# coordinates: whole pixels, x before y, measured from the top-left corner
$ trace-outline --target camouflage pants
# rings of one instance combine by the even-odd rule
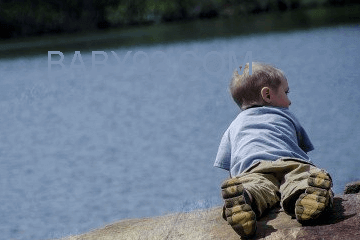
[[[255,202],[257,209],[253,209],[260,217],[265,210],[274,206],[280,201],[280,203],[284,210],[289,214],[293,214],[296,201],[301,194],[305,192],[306,188],[309,187],[308,182],[309,176],[313,173],[321,171],[322,170],[309,163],[299,159],[293,158],[281,158],[275,161],[261,161],[254,164],[237,177],[241,182],[244,187],[251,195]]]

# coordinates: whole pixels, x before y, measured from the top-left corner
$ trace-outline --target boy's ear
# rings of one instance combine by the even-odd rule
[[[271,96],[270,92],[270,88],[268,87],[263,87],[261,90],[261,95],[264,101],[268,103],[270,103],[270,97],[271,99],[270,94]]]

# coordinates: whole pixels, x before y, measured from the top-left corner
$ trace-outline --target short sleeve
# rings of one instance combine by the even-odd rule
[[[299,145],[302,150],[307,153],[315,149],[310,139],[305,130],[301,127],[300,126],[300,130],[297,133]]]
[[[293,114],[288,111],[287,111],[288,113],[291,117],[295,126],[296,130],[298,145],[305,153],[309,152],[315,149],[308,135],[305,130],[301,125],[298,120]]]
[[[231,146],[229,132],[229,128],[224,134],[221,140],[219,147],[214,165],[216,167],[217,167],[230,171],[231,153]]]

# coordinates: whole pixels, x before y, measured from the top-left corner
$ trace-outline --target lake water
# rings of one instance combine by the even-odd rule
[[[360,141],[359,113],[360,107],[360,44],[360,28],[357,24],[275,33],[266,33],[163,44],[96,49],[108,53],[107,64],[92,70],[92,51],[80,52],[86,71],[66,72],[74,57],[74,52],[64,52],[64,70],[55,63],[49,73],[47,51],[42,55],[0,59],[0,185],[0,225],[1,239],[45,239],[62,237],[87,231],[121,219],[155,216],[177,211],[188,211],[222,204],[218,185],[229,176],[225,171],[212,167],[222,134],[238,113],[238,109],[232,101],[227,89],[233,63],[229,62],[229,55],[235,54],[237,61],[242,64],[247,52],[252,52],[252,60],[274,64],[286,73],[291,90],[290,97],[292,104],[290,108],[297,116],[312,139],[315,149],[310,155],[313,161],[330,172],[334,180],[334,189],[337,194],[341,193],[347,182],[359,179],[360,166],[358,149]],[[129,58],[118,64],[112,50],[123,60],[129,50]],[[74,63],[77,67],[82,63],[78,55]],[[54,54],[51,61],[58,61],[61,56]],[[101,61],[105,56],[97,55],[96,60]]]

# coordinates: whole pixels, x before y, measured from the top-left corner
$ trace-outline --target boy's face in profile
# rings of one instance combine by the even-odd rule
[[[261,94],[263,99],[267,104],[268,105],[276,107],[280,107],[287,108],[290,106],[291,102],[288,97],[287,95],[289,92],[289,88],[288,83],[286,79],[282,79],[281,82],[280,86],[276,89],[272,89],[268,87],[264,87],[261,91]]]
[[[286,79],[282,79],[279,88],[273,92],[272,96],[273,95],[271,103],[272,106],[288,108],[291,104],[291,102],[288,97],[289,89],[288,83]]]

